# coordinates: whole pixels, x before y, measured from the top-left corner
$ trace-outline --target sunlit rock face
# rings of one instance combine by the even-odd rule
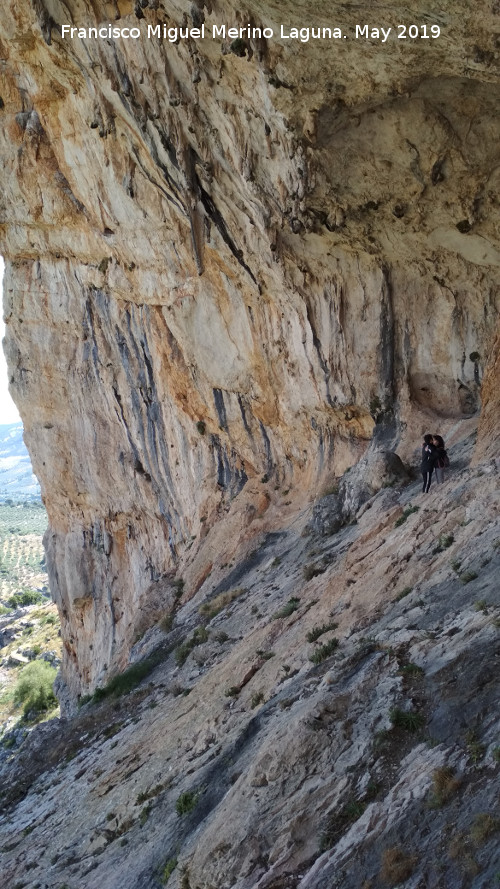
[[[218,4],[69,2],[20,0],[0,8],[2,79],[1,249],[8,263],[4,299],[11,389],[23,417],[26,438],[50,517],[47,547],[52,590],[61,610],[66,650],[63,672],[67,705],[124,666],[135,638],[172,603],[171,577],[198,551],[209,529],[244,499],[251,524],[284,487],[297,499],[356,462],[373,438],[409,457],[424,427],[448,428],[479,411],[481,383],[495,333],[500,272],[499,175],[498,10],[491,3],[457,3],[411,13],[416,23],[441,26],[438,39],[353,39],[357,22],[397,26],[408,14],[394,6],[387,23],[372,5],[351,10],[330,3],[306,4]],[[108,26],[141,28],[141,39],[62,38],[62,27]],[[281,23],[291,26],[339,26],[349,38],[303,42],[280,37]],[[214,24],[272,27],[273,39],[211,37]],[[147,26],[206,27],[205,40],[147,38]],[[498,427],[498,412],[487,405],[479,447],[487,450]],[[492,361],[485,395],[495,398],[499,380]]]

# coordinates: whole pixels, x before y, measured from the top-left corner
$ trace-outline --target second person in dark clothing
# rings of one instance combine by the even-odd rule
[[[434,469],[435,469],[436,482],[440,484],[444,483],[444,471],[447,466],[449,466],[449,462],[443,438],[439,435],[434,435],[433,439],[433,443],[436,449],[436,457]]]
[[[430,486],[433,472],[437,457],[437,449],[433,443],[433,436],[429,434],[425,434],[423,439],[422,452],[421,469],[423,480],[423,484],[422,493],[428,493]]]

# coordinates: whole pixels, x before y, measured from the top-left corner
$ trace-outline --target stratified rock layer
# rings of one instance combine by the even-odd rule
[[[279,485],[297,499],[358,460],[372,437],[409,455],[413,438],[431,423],[445,430],[479,409],[479,390],[497,320],[500,247],[498,212],[500,105],[498,93],[498,15],[490,3],[468,4],[457,2],[412,10],[412,20],[442,27],[438,40],[352,40],[355,24],[373,19],[373,9],[315,4],[314,12],[251,1],[243,11],[228,2],[186,10],[182,3],[116,4],[23,0],[1,6],[2,97],[1,249],[7,260],[5,307],[11,388],[24,420],[26,439],[51,520],[47,544],[52,589],[64,620],[66,705],[125,665],[134,639],[173,602],[172,575],[198,551],[208,530],[231,509],[241,515],[244,532],[265,513]],[[284,39],[182,41],[61,38],[62,25],[87,27],[115,21],[124,26],[252,24],[270,26],[339,24],[350,36],[346,40],[300,44]],[[406,8],[393,7],[386,25],[409,24]],[[499,424],[491,410],[483,427],[490,440]],[[494,393],[496,376],[493,363],[487,393]],[[271,482],[263,495],[259,479]]]

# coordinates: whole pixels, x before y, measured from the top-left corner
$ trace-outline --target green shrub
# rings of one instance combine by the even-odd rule
[[[325,830],[320,839],[320,851],[324,852],[333,847],[352,824],[359,819],[366,809],[368,802],[364,799],[351,799],[339,810],[334,813],[329,819]]]
[[[169,787],[170,781],[167,780],[166,782],[158,784],[151,788],[147,791],[140,792],[136,799],[135,805],[140,805],[145,802],[156,797],[164,790]]]
[[[120,732],[123,726],[123,722],[119,721],[109,725],[103,730],[102,735],[105,739],[109,739],[113,737]]]
[[[470,729],[465,738],[467,751],[473,764],[476,765],[483,759],[486,752],[486,748],[480,741],[475,731]]]
[[[330,623],[319,626],[314,627],[309,633],[308,631],[306,638],[308,642],[312,643],[316,641],[320,636],[329,631],[334,630],[339,626],[336,622],[330,622]]]
[[[488,813],[481,813],[475,816],[475,819],[470,831],[470,835],[472,840],[476,846],[481,846],[494,834],[500,831],[500,820]]]
[[[453,544],[454,540],[454,536],[451,532],[450,534],[442,534],[439,538],[439,546],[443,549],[449,548]]]
[[[174,594],[176,599],[180,599],[182,597],[184,590],[185,582],[182,578],[178,578],[173,582],[173,586],[175,591]]]
[[[326,572],[326,566],[319,564],[306,564],[303,569],[303,575],[305,580],[308,581],[320,574]]]
[[[7,604],[12,608],[23,607],[40,604],[46,601],[46,599],[40,591],[32,590],[25,590],[20,593],[14,594],[7,599]]]
[[[462,584],[467,584],[478,577],[478,574],[472,570],[468,570],[459,575],[459,578]]]
[[[411,678],[421,678],[424,674],[423,668],[415,664],[410,662],[410,663],[402,665],[399,670],[402,675]]]
[[[405,509],[400,517],[396,521],[394,527],[398,527],[405,523],[411,514],[415,513],[419,510],[419,506],[411,506],[411,505]]]
[[[166,653],[164,649],[158,649],[148,657],[130,667],[122,673],[116,676],[104,687],[98,687],[90,698],[93,702],[97,702],[107,697],[112,696],[116,697],[127,694],[139,684],[157,666],[164,660]],[[89,698],[85,697],[80,700],[80,706],[88,702]]]
[[[274,613],[273,617],[274,619],[285,618],[289,616],[298,609],[300,603],[300,599],[296,597],[291,597],[288,601],[281,609]]]
[[[206,424],[204,421],[200,420],[196,422],[196,427],[200,435],[204,435],[206,431]]]
[[[417,863],[417,858],[398,846],[383,849],[380,875],[382,882],[394,887],[407,881],[412,874]]]
[[[40,625],[55,625],[59,623],[59,617],[55,614],[45,614],[40,619]]]
[[[175,617],[174,612],[170,611],[165,613],[163,617],[160,620],[158,625],[162,631],[167,634],[172,630],[173,625]]]
[[[323,491],[321,495],[321,497],[325,497],[338,494],[339,490],[339,486],[338,482],[333,482],[332,484],[326,487]]]
[[[192,637],[176,648],[175,653],[175,659],[178,666],[182,666],[184,664],[192,650],[197,646],[202,644],[208,641],[209,637],[207,630],[203,627],[197,627],[194,631]]]
[[[447,766],[442,766],[434,770],[433,775],[433,786],[429,802],[430,808],[440,808],[450,799],[459,788],[461,783],[460,777],[457,777],[453,769]]]
[[[198,613],[209,621],[235,600],[239,596],[247,592],[246,588],[241,587],[226,591],[199,606]]]
[[[414,733],[424,726],[425,720],[423,716],[415,711],[410,710],[406,711],[399,708],[392,708],[390,712],[390,718],[394,728],[398,728],[411,733]]]
[[[403,588],[403,590],[396,596],[395,600],[396,602],[401,600],[407,596],[412,592],[413,588],[414,587],[408,586],[407,586]]]
[[[172,858],[168,859],[163,868],[161,875],[161,880],[162,884],[166,884],[174,870],[177,868],[178,862],[177,856]]]
[[[320,840],[320,851],[324,852],[333,847],[350,826],[361,817],[370,802],[376,798],[380,788],[377,783],[370,781],[367,787],[365,795],[362,798],[350,797],[344,805],[329,817],[326,828]]]
[[[310,659],[315,665],[319,664],[333,653],[337,648],[339,643],[337,638],[334,637],[326,643],[317,647],[313,653],[310,657]]]
[[[57,673],[56,669],[44,661],[36,660],[27,665],[22,669],[14,690],[14,701],[25,704],[23,710],[25,716],[31,713],[36,714],[45,712],[58,704],[52,687]]]
[[[190,813],[190,812],[194,810],[199,798],[199,792],[195,791],[188,791],[181,794],[176,801],[176,812],[180,817]]]

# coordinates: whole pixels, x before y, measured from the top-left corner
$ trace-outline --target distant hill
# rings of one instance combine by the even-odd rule
[[[29,456],[23,440],[23,424],[19,423],[0,425],[0,502],[5,502],[8,498],[16,501],[35,500],[40,499],[40,486],[33,472]]]

